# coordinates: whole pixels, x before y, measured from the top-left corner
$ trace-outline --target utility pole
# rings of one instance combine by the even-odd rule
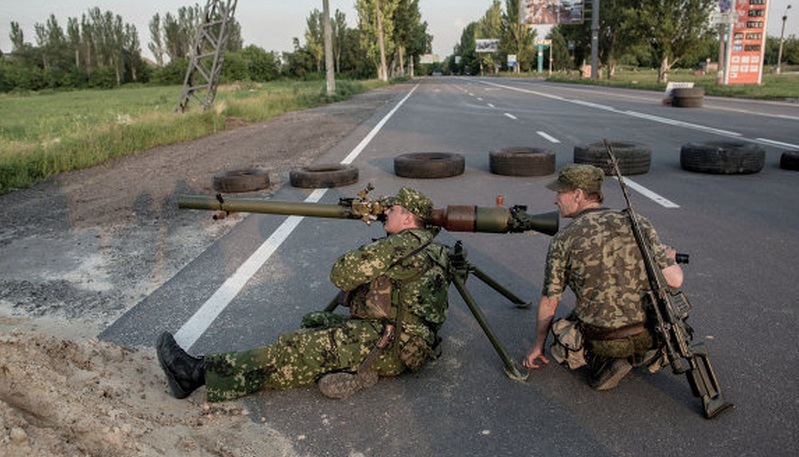
[[[776,69],[775,73],[780,75],[781,71],[782,56],[784,41],[784,34],[787,17],[787,12],[791,7],[790,3],[786,8],[786,9],[782,17],[782,23],[778,56],[778,60]]]
[[[600,0],[592,0],[592,14],[591,37],[591,79],[599,79],[599,73],[598,69],[599,63],[599,44],[600,14]]]
[[[326,94],[331,97],[336,91],[333,56],[332,35],[332,29],[330,19],[329,0],[323,0],[324,44],[325,57],[326,75]]]

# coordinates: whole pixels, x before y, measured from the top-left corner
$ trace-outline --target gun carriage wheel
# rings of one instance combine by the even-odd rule
[[[554,152],[546,148],[524,147],[510,147],[497,151],[491,151],[489,154],[489,160],[490,172],[497,175],[516,176],[545,176],[555,173],[555,156]]]

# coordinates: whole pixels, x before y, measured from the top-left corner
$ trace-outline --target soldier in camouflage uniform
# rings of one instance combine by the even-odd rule
[[[301,330],[281,335],[274,344],[249,350],[192,357],[183,351],[168,332],[161,335],[157,344],[158,357],[173,394],[178,398],[184,398],[201,385],[206,384],[208,401],[228,400],[266,389],[285,389],[318,384],[322,393],[331,398],[343,398],[378,381],[378,376],[395,376],[407,370],[416,371],[433,358],[438,332],[446,317],[449,267],[446,247],[432,241],[440,229],[425,228],[432,209],[432,202],[421,193],[409,188],[402,188],[395,196],[383,202],[386,207],[384,225],[387,236],[341,256],[333,266],[330,276],[332,282],[346,293],[344,305],[350,307],[350,316],[319,311],[305,316]]]
[[[589,371],[589,385],[598,390],[613,389],[634,365],[648,364],[652,373],[663,359],[653,346],[653,337],[645,324],[647,319],[643,297],[649,286],[646,270],[626,213],[602,207],[604,171],[591,165],[573,164],[564,168],[556,180],[548,184],[548,188],[557,192],[556,202],[562,217],[573,218],[572,222],[552,238],[547,257],[542,295],[539,303],[534,344],[524,361],[526,368],[539,368],[538,362],[550,363],[544,353],[544,346],[560,299],[567,286],[576,296],[576,307],[564,323],[577,322],[573,327],[583,332],[578,337],[584,341],[585,357]],[[641,227],[652,246],[655,257],[670,287],[678,288],[683,283],[682,269],[674,262],[675,252],[661,244],[655,230],[647,220],[640,218]],[[571,368],[581,365],[569,363]]]

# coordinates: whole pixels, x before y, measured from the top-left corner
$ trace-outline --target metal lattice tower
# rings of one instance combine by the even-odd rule
[[[224,59],[224,54],[229,36],[229,30],[235,11],[237,0],[207,0],[204,10],[204,20],[200,25],[193,45],[189,63],[183,85],[182,93],[177,110],[183,112],[187,110],[192,99],[201,104],[204,110],[213,105]]]

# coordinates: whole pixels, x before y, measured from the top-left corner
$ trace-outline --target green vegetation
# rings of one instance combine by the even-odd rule
[[[799,99],[799,73],[765,74],[761,85],[743,84],[737,84],[724,86],[717,83],[715,74],[704,74],[688,70],[671,70],[669,79],[673,82],[693,82],[696,87],[702,87],[706,95],[725,96],[729,97],[776,100],[789,99],[795,100]],[[613,79],[599,79],[581,78],[577,72],[566,73],[566,72],[555,73],[548,77],[548,81],[631,88],[661,91],[665,90],[666,84],[657,82],[658,78],[658,71],[654,69],[632,70],[618,71],[614,74]]]
[[[28,187],[38,180],[63,172],[98,165],[111,158],[132,154],[156,146],[190,140],[225,130],[228,122],[235,119],[250,122],[264,121],[290,111],[304,109],[339,100],[387,84],[376,80],[355,82],[337,80],[337,94],[329,98],[325,93],[324,82],[288,82],[223,86],[219,88],[213,109],[203,111],[195,107],[183,114],[174,111],[181,91],[179,86],[155,87],[134,86],[111,90],[96,90],[20,95],[0,95],[0,195],[12,189]]]

